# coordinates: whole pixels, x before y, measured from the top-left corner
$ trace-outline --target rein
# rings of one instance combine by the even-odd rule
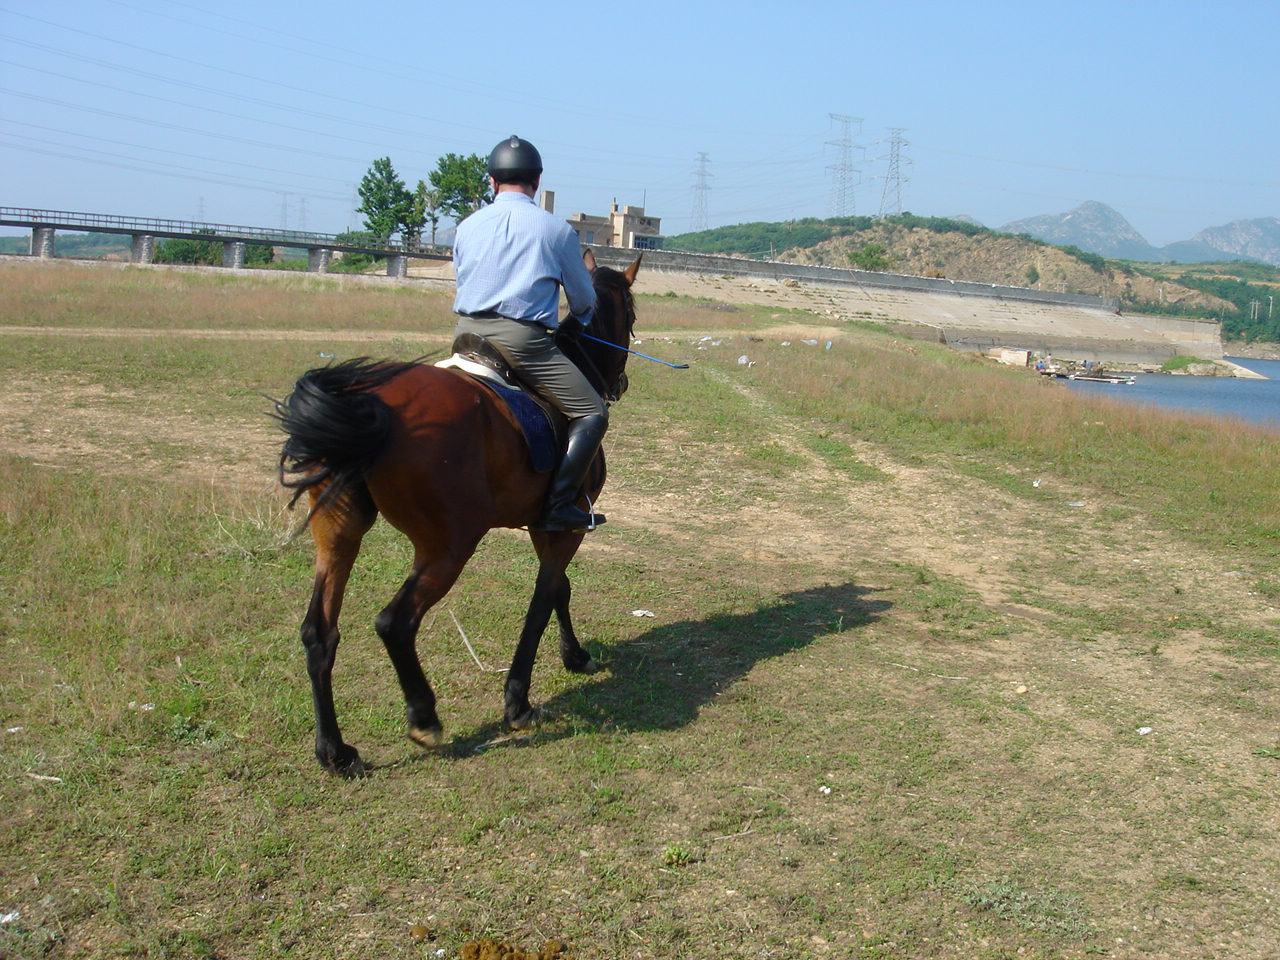
[[[611,388],[607,383],[597,364],[580,343],[575,342],[578,337],[589,336],[584,333],[580,333],[573,337],[558,338],[557,343],[561,351],[567,355],[583,372],[594,385],[598,384],[597,391],[607,403],[617,402],[625,388],[625,371],[621,374],[617,382]],[[592,337],[590,339],[603,343],[609,343]]]
[[[575,335],[557,339],[560,349],[571,357],[576,364],[596,387],[598,393],[608,402],[616,402],[627,389],[627,376],[625,370],[625,360],[614,382],[610,384],[606,379],[591,351],[580,341],[584,339],[629,353],[633,352],[610,341],[580,331]],[[623,276],[609,269],[600,274],[593,269],[592,276],[597,295],[598,310],[596,319],[604,319],[599,309],[606,295],[617,294],[621,299],[621,318],[613,316],[619,305],[611,304],[607,316],[612,324],[620,318],[623,326],[621,333],[629,339],[635,320],[631,297],[627,288],[619,283]]]
[[[588,339],[600,344],[605,345],[648,360],[662,364],[675,369],[688,369],[690,364],[678,364],[663,360],[608,341],[593,336],[582,331],[578,336]]]

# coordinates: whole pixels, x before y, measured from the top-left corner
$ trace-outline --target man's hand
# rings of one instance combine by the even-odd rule
[[[580,317],[570,315],[561,320],[557,329],[557,334],[571,339],[576,339],[591,321],[593,315],[593,311],[589,311]]]

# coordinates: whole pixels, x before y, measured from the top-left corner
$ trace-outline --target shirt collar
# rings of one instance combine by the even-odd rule
[[[504,202],[525,202],[536,206],[534,199],[519,191],[506,191],[496,194],[494,201],[495,203]]]

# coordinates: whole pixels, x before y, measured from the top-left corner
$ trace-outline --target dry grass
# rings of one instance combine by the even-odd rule
[[[0,442],[23,446],[0,461],[0,894],[0,954],[16,957],[451,958],[481,934],[534,947],[561,936],[579,958],[780,957],[1269,958],[1278,925],[1276,662],[1280,622],[1266,509],[1238,545],[1195,499],[1195,477],[1242,477],[1218,502],[1237,522],[1274,487],[1275,439],[1164,419],[1157,425],[883,335],[852,329],[831,347],[782,345],[767,325],[710,326],[736,312],[665,303],[664,329],[717,330],[720,347],[680,340],[654,345],[697,361],[685,372],[633,365],[633,388],[613,412],[606,527],[590,538],[572,569],[578,627],[604,671],[589,678],[566,675],[545,648],[533,684],[556,718],[532,736],[502,736],[500,675],[478,669],[452,624],[455,614],[483,665],[506,663],[535,569],[519,533],[492,535],[422,635],[421,648],[451,740],[444,752],[424,756],[404,738],[399,690],[370,625],[411,562],[407,544],[383,524],[371,533],[351,584],[335,684],[345,731],[378,768],[355,784],[323,776],[310,757],[311,708],[296,631],[312,578],[307,540],[289,541],[269,472],[275,437],[254,408],[314,360],[315,342],[138,338],[26,337],[5,360]],[[133,285],[102,322],[127,327],[133,314],[181,323],[182,299],[161,272],[103,272]],[[297,329],[319,328],[323,296],[295,298]],[[192,473],[211,448],[229,465]],[[355,350],[363,329],[333,336]],[[658,313],[646,298],[641,328]]]
[[[32,263],[14,260],[0,262],[0,284],[6,291],[5,325],[53,327],[127,327],[141,330],[175,328],[197,330],[253,329],[338,331],[351,329],[353,317],[364,331],[416,331],[428,325],[451,324],[451,289],[422,283],[403,284],[372,278],[265,272],[260,276],[232,275],[215,268],[148,268],[101,264]]]

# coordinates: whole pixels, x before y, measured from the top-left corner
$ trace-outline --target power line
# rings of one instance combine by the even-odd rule
[[[20,126],[32,129],[131,148],[149,155],[157,153],[245,168],[270,173],[283,174],[295,178],[325,181],[346,186],[350,178],[329,177],[300,170],[269,167],[225,158],[179,151],[135,143],[18,121],[0,118],[0,123]],[[44,141],[35,141],[71,149],[93,149],[86,146]],[[136,157],[123,157],[144,162],[157,162]]]
[[[287,152],[293,155],[304,152],[310,156],[347,163],[365,163],[361,159],[326,153],[314,150],[301,150],[295,145],[274,144],[233,135],[220,133],[116,112],[6,88],[0,88],[0,93],[86,112],[99,116],[105,116],[195,135]]]
[[[199,110],[236,120],[269,125],[275,128],[294,132],[318,138],[326,137],[370,147],[369,138],[345,136],[332,131],[319,131],[273,120],[250,116],[199,103],[192,103],[143,92],[136,91],[95,80],[89,80],[23,64],[12,64],[23,68],[83,84],[175,106],[190,110]],[[421,155],[427,155],[424,151],[411,150]],[[396,133],[390,128],[386,128],[389,133]],[[340,118],[327,118],[343,122]],[[0,63],[11,63],[1,59]]]
[[[107,166],[201,182],[233,187],[239,189],[260,190],[279,193],[279,186],[266,183],[256,183],[244,180],[233,181],[220,178],[227,175],[221,175],[186,167],[171,172],[163,169],[139,166],[135,163],[127,163],[104,159],[91,158],[75,154],[0,141],[0,147],[7,147],[37,154],[90,163],[96,166]],[[346,198],[312,192],[313,198],[338,200]]]

